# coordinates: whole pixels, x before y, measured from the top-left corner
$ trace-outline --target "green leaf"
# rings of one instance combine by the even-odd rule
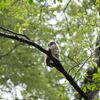
[[[33,2],[33,0],[29,0],[29,4],[32,4]]]
[[[58,2],[62,2],[62,0],[58,0]]]
[[[97,71],[100,75],[100,68],[98,68]]]

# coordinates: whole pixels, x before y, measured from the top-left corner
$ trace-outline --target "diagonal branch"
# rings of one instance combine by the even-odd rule
[[[72,0],[69,0],[64,9],[63,10],[63,14],[65,12],[67,8],[71,1]]]
[[[8,38],[19,41],[20,42],[33,46],[42,52],[46,54],[47,54],[47,51],[37,44],[33,42],[30,40],[28,40],[22,37],[18,36],[16,35],[18,34],[8,34],[4,32],[0,32],[0,36]]]
[[[85,100],[89,100],[89,98],[87,96],[82,90],[76,83],[72,77],[66,72],[59,60],[58,60],[54,57],[51,55],[51,53],[46,50],[34,42],[32,42],[32,41],[25,38],[21,37],[16,34],[8,34],[5,32],[0,32],[0,36],[3,37],[15,40],[29,45],[32,46],[33,46],[41,52],[47,55],[48,57],[49,55],[49,57],[54,63],[56,69],[62,73],[69,82],[76,90]]]

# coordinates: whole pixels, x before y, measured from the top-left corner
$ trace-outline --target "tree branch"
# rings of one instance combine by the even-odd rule
[[[11,30],[5,28],[1,26],[0,25],[0,29],[6,32],[10,32],[8,33],[13,34],[20,36],[21,36],[29,40],[30,40],[30,38],[24,34],[19,34]]]
[[[87,96],[82,90],[76,83],[72,77],[66,72],[59,60],[58,60],[54,57],[51,55],[51,53],[44,49],[40,46],[34,42],[32,42],[32,41],[25,38],[21,37],[16,34],[8,34],[4,32],[0,32],[0,36],[11,39],[16,40],[23,43],[27,44],[31,46],[35,46],[34,47],[48,56],[49,56],[50,59],[54,62],[55,66],[56,69],[62,73],[69,82],[75,89],[85,100],[89,100],[89,98]]]
[[[71,1],[72,0],[69,0],[64,9],[63,8],[63,13],[64,13]]]

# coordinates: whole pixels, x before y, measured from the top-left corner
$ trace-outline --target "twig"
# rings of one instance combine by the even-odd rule
[[[81,64],[82,63],[77,62],[72,58],[69,56],[68,57],[69,59],[75,63],[76,63],[76,65],[72,65],[74,66],[70,69],[69,69],[68,73],[70,73],[73,69]]]
[[[10,50],[6,53],[0,56],[0,60],[1,59],[6,56],[10,54],[13,50],[17,48],[20,44],[15,45],[11,50]]]
[[[94,54],[90,54],[92,55],[90,56],[85,60],[81,66],[77,71],[75,74],[74,78],[75,80],[75,78],[77,75],[77,74],[85,64],[87,61],[88,63],[88,61],[92,56]]]
[[[72,0],[69,0],[64,9],[63,8],[63,13],[64,13],[71,1]]]

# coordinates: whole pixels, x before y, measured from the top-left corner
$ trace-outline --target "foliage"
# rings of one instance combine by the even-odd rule
[[[32,40],[37,43],[41,45],[42,47],[47,48],[47,43],[52,40],[56,40],[59,45],[61,49],[61,51],[60,58],[63,65],[67,72],[73,76],[76,80],[77,82],[81,82],[86,75],[86,69],[89,67],[95,67],[96,65],[94,56],[95,44],[95,37],[99,34],[100,28],[100,19],[97,6],[95,5],[98,0],[92,0],[94,1],[89,0],[85,0],[78,2],[78,0],[72,1],[74,0],[71,1],[65,10],[63,9],[67,6],[67,1],[65,5],[65,1],[61,0],[5,0],[0,0],[0,26],[2,26],[14,31],[20,34],[24,34],[26,35]],[[24,99],[26,99],[30,100],[33,98],[36,100],[40,99],[43,100],[66,100],[71,97],[73,97],[73,93],[76,92],[70,86],[67,81],[62,81],[64,77],[55,69],[49,69],[49,68],[45,66],[45,61],[44,63],[45,56],[34,48],[24,44],[18,43],[18,42],[0,37],[0,83],[1,85],[8,86],[7,80],[8,82],[9,78],[15,87],[16,86],[20,84],[25,84],[25,90],[23,90],[22,94]],[[88,88],[94,90],[95,86],[99,87],[100,80],[96,80],[96,84],[88,85]],[[100,76],[100,71],[98,68],[98,73],[94,75],[94,79]],[[8,52],[13,48],[14,48],[9,54]],[[0,96],[2,97],[1,93]],[[71,92],[68,91],[71,90]]]

